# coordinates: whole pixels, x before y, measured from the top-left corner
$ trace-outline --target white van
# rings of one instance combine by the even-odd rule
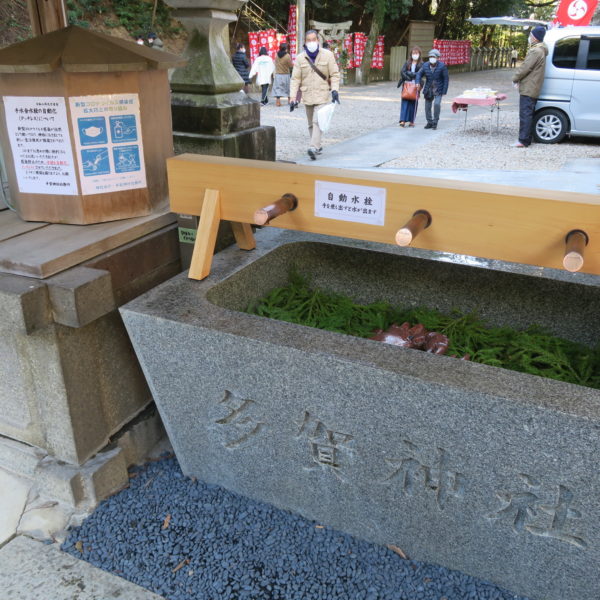
[[[537,103],[534,119],[534,140],[539,143],[559,143],[567,134],[585,136],[600,137],[600,25],[588,27],[571,27],[552,29],[547,32],[544,41],[548,47],[549,53],[547,58],[544,83]]]

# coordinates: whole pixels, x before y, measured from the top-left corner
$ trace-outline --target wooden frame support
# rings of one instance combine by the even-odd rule
[[[234,237],[239,248],[243,250],[252,250],[256,248],[256,243],[251,225],[247,223],[231,222],[231,225]]]
[[[199,280],[204,279],[210,272],[221,216],[220,195],[218,190],[210,189],[206,189],[204,195],[196,239],[194,246],[189,273],[189,278]]]
[[[400,241],[422,249],[532,265],[548,268],[574,270],[600,276],[600,195],[448,180],[251,160],[188,154],[182,154],[167,160],[170,202],[172,212],[201,216],[201,221],[190,276],[199,280],[209,274],[219,219],[231,221],[239,248],[250,249],[255,247],[251,226],[258,211],[265,222],[264,226],[396,245],[399,225],[406,224]],[[277,201],[283,194],[297,198],[296,207]],[[364,215],[378,215],[359,219],[349,216],[359,210]],[[204,203],[199,193],[206,192]],[[571,233],[566,244],[566,231]]]

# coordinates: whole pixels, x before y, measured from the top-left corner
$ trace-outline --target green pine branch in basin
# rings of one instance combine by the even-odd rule
[[[474,313],[463,314],[457,310],[447,314],[425,307],[407,308],[395,307],[385,302],[377,302],[365,305],[356,303],[346,296],[313,288],[308,281],[295,271],[291,271],[288,285],[273,290],[266,296],[250,306],[248,312],[260,316],[365,338],[371,337],[376,329],[386,329],[394,323],[423,324],[427,330],[442,333],[448,337],[450,344],[447,354],[461,356],[468,354],[472,361],[594,388],[600,388],[600,350],[554,336],[535,325],[521,331],[506,327],[489,327]]]

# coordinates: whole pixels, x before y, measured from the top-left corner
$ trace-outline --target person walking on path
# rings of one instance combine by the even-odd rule
[[[418,73],[423,65],[421,49],[416,45],[411,51],[411,56],[406,62],[402,68],[401,73],[401,77],[397,87],[403,87],[405,82],[414,82]],[[417,100],[411,100],[402,98],[401,103],[401,107],[399,125],[403,128],[406,124],[410,127],[414,127],[417,104]]]
[[[543,85],[548,48],[543,42],[546,32],[546,28],[540,25],[533,28],[529,36],[530,47],[524,60],[513,76],[513,83],[518,87],[520,96],[519,107],[519,134],[518,141],[514,143],[512,147],[527,147],[531,144],[533,136],[533,117],[536,103]]]
[[[244,82],[244,92],[248,94],[248,87],[250,83],[249,74],[250,65],[246,53],[245,47],[243,43],[238,43],[236,47],[236,51],[232,58],[232,63],[235,69],[243,80]]]
[[[304,50],[296,58],[291,78],[290,95],[292,99],[290,106],[291,112],[299,105],[298,91],[302,93],[302,100],[305,106],[310,138],[309,156],[313,161],[322,151],[322,133],[319,127],[317,115],[319,109],[328,103],[331,95],[331,101],[339,103],[339,84],[340,78],[339,69],[333,53],[328,50],[319,47],[318,34],[314,29],[306,32]]]
[[[290,97],[290,74],[293,67],[293,63],[290,55],[288,51],[288,46],[284,42],[280,47],[275,60],[275,74],[272,95],[276,97],[276,106],[281,106],[280,98],[284,97],[288,99],[288,105],[291,100]]]
[[[448,69],[445,63],[440,60],[440,52],[436,49],[431,49],[428,54],[428,60],[417,74],[415,81],[419,85],[421,85],[422,78],[426,77],[426,82],[423,88],[423,96],[425,99],[425,113],[427,121],[424,129],[437,129],[441,108],[441,102],[443,95],[447,94],[449,82],[449,78]]]
[[[251,80],[255,75],[257,78],[256,82],[261,88],[261,103],[264,107],[268,102],[268,89],[271,82],[274,71],[274,62],[268,54],[267,50],[264,46],[259,49],[259,55],[252,65],[249,76]]]
[[[518,51],[516,48],[511,51],[511,68],[515,68],[516,66],[517,61],[518,57]]]

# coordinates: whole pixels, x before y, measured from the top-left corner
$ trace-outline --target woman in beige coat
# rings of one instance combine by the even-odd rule
[[[316,156],[322,152],[322,133],[318,124],[317,113],[320,108],[331,101],[339,103],[339,69],[332,52],[319,47],[318,35],[315,30],[310,30],[306,33],[304,51],[297,56],[292,73],[290,95],[293,101],[290,105],[290,112],[298,106],[299,100],[297,96],[300,90],[302,101],[305,105],[310,139],[308,154],[312,160],[316,160]]]

